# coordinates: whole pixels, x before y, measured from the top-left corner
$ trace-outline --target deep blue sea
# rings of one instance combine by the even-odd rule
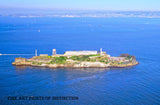
[[[43,17],[22,18],[18,17],[0,17],[0,53],[5,54],[33,54],[31,55],[4,55],[0,56],[0,104],[3,105],[23,104],[30,105],[46,105],[48,104],[55,105],[59,104],[64,105],[108,105],[112,104],[117,105],[117,104],[122,105],[126,104],[133,105],[156,105],[160,104],[160,18],[94,18],[65,18]],[[80,69],[62,68],[54,69],[34,67],[16,67],[11,64],[16,57],[22,57],[31,58],[34,54],[35,49],[37,49],[39,54],[47,54],[51,55],[53,47],[57,49],[57,53],[62,54],[68,50],[98,50],[101,48],[112,56],[117,56],[123,53],[128,53],[132,55],[135,55],[140,64],[136,66],[128,68],[116,68],[108,69],[90,68]],[[8,100],[8,96],[76,96],[80,98],[77,100],[29,100]]]

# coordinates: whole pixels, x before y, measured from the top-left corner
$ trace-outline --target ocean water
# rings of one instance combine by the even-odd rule
[[[122,104],[153,105],[160,104],[160,19],[156,18],[84,18],[65,18],[43,17],[22,18],[18,17],[0,17],[0,53],[5,54],[32,54],[30,55],[4,55],[0,56],[0,102],[2,105],[13,104],[31,104],[43,105],[47,104],[78,105],[89,105]],[[132,55],[135,55],[140,64],[133,67],[125,68],[114,68],[110,69],[90,68],[81,69],[61,68],[56,69],[33,67],[16,67],[11,64],[16,57],[24,57],[29,58],[34,56],[34,50],[37,49],[39,54],[51,54],[53,48],[57,48],[57,53],[62,54],[67,50],[98,50],[101,48],[112,56],[117,56],[123,53],[128,53]],[[8,96],[76,96],[80,98],[77,100],[12,100],[8,100]]]

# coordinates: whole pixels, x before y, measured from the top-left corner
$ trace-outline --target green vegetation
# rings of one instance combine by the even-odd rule
[[[135,56],[131,56],[130,54],[121,54],[120,57],[126,57],[125,60],[129,60],[130,61],[135,60]]]
[[[83,55],[81,56],[74,56],[70,57],[70,59],[78,61],[90,61],[89,55]]]
[[[70,57],[70,59],[78,61],[83,61],[94,62],[98,61],[96,62],[102,62],[107,64],[108,62],[108,58],[106,57],[101,57],[100,54],[96,54],[98,55],[88,55],[74,56]],[[93,57],[95,58],[90,58]]]
[[[85,55],[73,56],[69,57],[65,56],[54,57],[50,56],[38,56],[34,57],[34,60],[42,60],[42,62],[32,62],[32,64],[37,65],[42,65],[43,60],[44,61],[47,62],[44,64],[71,64],[66,61],[68,59],[75,61],[74,62],[75,64],[77,60],[78,62],[76,63],[85,61],[90,62],[101,62],[106,64],[110,63],[112,65],[121,65],[125,63],[122,61],[113,61],[111,62],[107,56],[102,56],[99,54],[95,54],[97,55]],[[125,57],[125,60],[129,60],[129,62],[133,62],[134,56],[130,56],[129,54],[122,54],[121,56]]]
[[[108,58],[104,57],[100,57],[97,59],[101,62],[103,62],[107,64],[108,62]]]
[[[36,62],[32,62],[32,64],[36,64]]]
[[[38,62],[37,65],[42,65],[42,62]]]
[[[122,64],[124,64],[124,62],[119,63]]]
[[[33,59],[38,59],[47,60],[52,58],[52,56],[34,56]]]
[[[131,56],[127,56],[128,59],[131,59],[133,57]]]
[[[42,65],[44,63],[42,62],[34,62],[33,60],[32,64],[35,65]]]
[[[99,55],[101,54],[97,54],[93,55],[89,55],[89,57],[101,56]]]
[[[45,56],[48,58],[52,58],[52,56]]]
[[[124,64],[124,62],[118,62],[118,65],[120,65]]]
[[[51,62],[50,60],[51,65],[52,64],[62,64],[66,63],[66,61],[67,57],[63,56],[59,56],[61,57],[53,57]]]

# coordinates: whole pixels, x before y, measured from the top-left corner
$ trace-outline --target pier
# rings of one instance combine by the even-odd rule
[[[0,53],[0,57],[2,55],[33,55],[37,56],[37,49],[35,49],[35,54],[4,54]]]
[[[0,52],[0,56],[5,55],[35,55],[33,54],[1,54]]]

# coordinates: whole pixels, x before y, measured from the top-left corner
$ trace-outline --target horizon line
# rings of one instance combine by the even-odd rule
[[[155,9],[150,10],[152,9],[112,9],[98,8],[51,8],[45,7],[47,8],[41,7],[30,7],[32,8],[26,7],[13,7],[1,6],[0,4],[0,9],[4,9],[8,10],[12,9],[10,10],[14,9],[27,10],[62,10],[69,11],[67,10],[80,11],[86,11],[84,10],[91,11],[152,11],[150,12],[155,11],[160,11],[160,8],[159,10]]]

